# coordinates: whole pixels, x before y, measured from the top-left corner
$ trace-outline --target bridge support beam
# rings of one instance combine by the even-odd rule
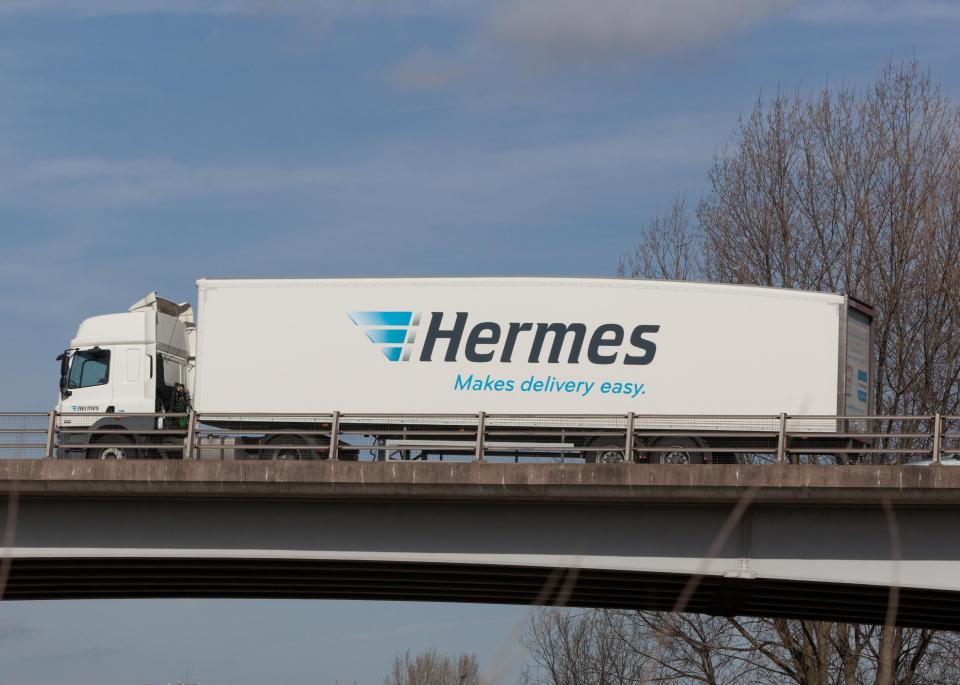
[[[220,596],[363,597],[528,603],[559,576],[571,581],[571,604],[670,609],[680,587],[692,577],[701,578],[690,608],[711,613],[737,613],[883,622],[890,586],[900,587],[899,624],[960,629],[960,550],[952,542],[960,525],[960,469],[929,467],[682,465],[524,465],[477,463],[314,462],[147,462],[113,463],[41,460],[0,463],[0,527],[15,511],[11,546],[1,553],[13,559],[5,598]],[[892,551],[883,501],[890,501],[901,548]]]

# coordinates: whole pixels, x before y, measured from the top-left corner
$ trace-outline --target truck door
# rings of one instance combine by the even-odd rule
[[[66,413],[105,412],[115,405],[112,383],[112,379],[118,375],[117,366],[112,350],[108,348],[95,347],[93,348],[77,350],[72,357],[66,386],[71,395],[61,401],[61,411]],[[123,374],[122,366],[118,374]]]

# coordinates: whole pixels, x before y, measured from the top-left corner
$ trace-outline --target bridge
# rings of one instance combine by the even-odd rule
[[[601,464],[380,461],[24,460],[0,460],[0,515],[3,519],[3,599],[173,597],[345,598],[506,603],[691,610],[718,615],[754,615],[883,623],[893,597],[897,624],[960,630],[960,469],[943,466],[748,464]]]

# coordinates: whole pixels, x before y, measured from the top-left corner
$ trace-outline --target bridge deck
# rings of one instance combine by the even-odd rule
[[[336,462],[208,461],[150,460],[119,462],[57,460],[0,460],[0,495],[14,489],[23,496],[150,496],[387,499],[468,500],[519,500],[722,504],[736,502],[749,490],[753,503],[789,503],[874,504],[888,501],[893,504],[960,506],[960,468],[925,466],[701,465],[620,465],[400,462]]]

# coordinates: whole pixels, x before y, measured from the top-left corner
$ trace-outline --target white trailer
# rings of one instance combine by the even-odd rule
[[[271,414],[260,423],[277,425],[289,417],[332,413],[382,415],[379,422],[404,423],[404,415],[450,415],[486,413],[502,415],[553,415],[550,424],[576,428],[586,415],[693,416],[702,418],[651,422],[659,430],[723,430],[714,415],[778,415],[866,416],[872,412],[871,308],[843,295],[760,287],[644,280],[549,278],[396,278],[392,279],[203,279],[198,282],[198,323],[194,327],[191,308],[149,296],[125,313],[86,320],[64,356],[59,411],[76,425],[91,423],[71,413],[144,411],[144,407],[170,408],[170,389],[179,386],[193,394],[193,409],[228,426],[232,417]],[[826,422],[824,431],[837,430],[837,421]],[[98,451],[83,445],[85,456]]]

